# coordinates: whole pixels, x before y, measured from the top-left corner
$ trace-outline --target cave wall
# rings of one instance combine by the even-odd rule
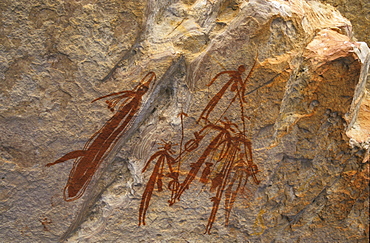
[[[366,21],[353,25],[334,7],[314,1],[296,0],[222,0],[208,1],[198,0],[134,1],[104,0],[12,1],[1,2],[0,61],[1,120],[0,155],[1,170],[0,233],[5,242],[150,242],[323,242],[368,242],[369,160],[370,126],[369,115],[369,48],[365,42]]]

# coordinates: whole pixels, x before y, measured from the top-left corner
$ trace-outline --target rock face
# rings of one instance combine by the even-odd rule
[[[354,31],[354,35],[359,41],[363,41],[369,44],[370,40],[370,31],[367,27],[370,19],[370,2],[366,0],[320,0],[320,2],[328,4],[337,8],[344,16],[350,20],[353,26]]]
[[[2,24],[0,51],[1,103],[1,235],[5,242],[149,242],[274,242],[367,242],[369,235],[369,158],[370,124],[368,112],[370,106],[368,74],[370,58],[368,45],[353,40],[351,23],[332,7],[313,1],[296,0],[204,1],[200,0],[164,1],[48,1],[6,1],[0,4]]]

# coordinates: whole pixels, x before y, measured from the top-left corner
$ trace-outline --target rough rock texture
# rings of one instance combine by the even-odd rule
[[[241,0],[207,1],[203,0],[91,1],[32,1],[3,1],[0,5],[1,15],[0,48],[1,132],[0,143],[1,181],[0,234],[3,242],[248,242],[324,242],[367,242],[369,235],[369,143],[370,139],[369,56],[367,44],[354,41],[351,23],[332,7],[315,1],[293,0]],[[149,71],[155,72],[157,79],[151,83],[130,122],[102,160],[81,198],[68,202],[63,199],[63,191],[74,161],[44,167],[72,151],[88,149],[112,117],[129,108],[117,105],[113,112],[107,109],[106,98],[90,103],[96,98],[125,90],[139,92],[138,84]],[[146,225],[137,226],[144,211]],[[120,93],[130,100],[134,92]],[[198,173],[189,173],[198,165]],[[179,173],[178,184],[174,172]],[[147,199],[148,208],[142,207]],[[89,168],[82,167],[81,174]],[[163,192],[158,189],[163,182]]]
[[[350,20],[353,26],[354,31],[354,35],[359,41],[363,41],[370,44],[370,31],[369,27],[370,17],[370,2],[367,0],[319,0],[323,3],[329,4],[337,8],[344,16]]]
[[[347,129],[347,136],[351,138],[350,142],[353,146],[362,147],[366,149],[367,153],[363,161],[369,160],[370,132],[370,119],[369,115],[370,105],[370,93],[369,78],[370,74],[369,70],[370,62],[370,52],[364,48],[362,52],[358,52],[358,56],[359,56],[363,63],[360,74],[360,78],[355,92],[351,106],[350,111],[347,115],[348,126]],[[365,42],[360,45],[366,46]]]

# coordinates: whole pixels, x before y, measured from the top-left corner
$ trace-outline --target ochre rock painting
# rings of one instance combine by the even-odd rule
[[[149,89],[150,84],[156,80],[156,76],[154,72],[149,72],[133,90],[123,91],[100,97],[92,101],[92,102],[112,96],[114,97],[105,101],[108,105],[108,109],[115,113],[105,124],[100,130],[93,134],[89,140],[86,143],[83,149],[70,152],[54,162],[46,165],[47,167],[73,159],[75,159],[67,184],[64,189],[64,199],[67,201],[74,201],[82,196],[97,169],[102,162],[113,148],[123,133],[126,131],[135,115],[141,106],[142,98]],[[118,109],[114,110],[119,103]]]
[[[211,192],[215,192],[215,194],[211,199],[213,206],[207,224],[205,233],[209,234],[213,224],[216,219],[216,215],[222,199],[224,196],[225,218],[225,223],[227,226],[229,220],[230,212],[238,194],[246,190],[246,188],[249,177],[257,186],[260,182],[256,176],[258,169],[257,165],[253,162],[252,149],[252,143],[246,135],[246,116],[244,111],[244,107],[247,103],[244,98],[249,75],[243,80],[242,76],[246,69],[244,65],[240,65],[236,71],[225,71],[221,72],[214,77],[208,85],[212,85],[220,76],[227,74],[230,78],[222,87],[211,99],[203,110],[196,122],[204,124],[199,131],[194,132],[194,138],[186,141],[182,149],[183,135],[181,136],[180,151],[176,157],[171,149],[172,145],[171,142],[167,142],[154,154],[150,157],[143,170],[144,173],[152,161],[156,161],[155,165],[142,197],[139,213],[139,225],[145,225],[145,217],[153,191],[156,186],[158,192],[163,191],[163,177],[169,178],[167,187],[171,192],[171,197],[168,201],[170,206],[180,200],[181,195],[189,188],[195,179],[199,178],[200,182],[208,185]],[[235,102],[239,104],[240,111],[239,118],[243,128],[239,128],[237,124],[230,121],[224,114],[229,110],[231,105]],[[221,99],[227,99],[223,97],[227,91],[235,93],[233,99],[225,101],[228,104],[224,111],[218,112],[218,116],[211,113]],[[188,153],[196,153],[198,157],[196,161],[187,161]],[[190,167],[185,178],[182,182],[178,177],[188,169],[184,166]],[[183,125],[183,116],[188,114],[180,113],[181,123]],[[202,147],[198,147],[201,142],[206,143]],[[250,72],[252,72],[255,65],[253,65]],[[183,134],[184,127],[181,129]]]
[[[369,7],[366,0],[321,0],[334,6],[310,0],[93,0],[22,1],[18,0],[5,0],[0,2],[0,226],[1,242],[287,242],[368,242],[369,226],[370,94],[369,82],[370,50],[364,42],[368,28],[365,14]],[[354,26],[338,9],[354,20]]]
[[[217,192],[211,199],[213,206],[206,228],[206,233],[210,233],[214,221],[223,195],[225,203],[225,224],[227,225],[232,207],[239,192],[245,191],[249,177],[256,184],[260,183],[256,176],[258,169],[257,165],[253,162],[252,149],[252,143],[245,134],[245,122],[244,106],[246,102],[244,96],[249,75],[243,80],[242,75],[245,70],[245,65],[240,65],[237,71],[223,71],[216,75],[207,86],[212,85],[221,75],[228,74],[230,79],[222,86],[221,90],[214,95],[202,112],[197,122],[205,124],[200,130],[194,133],[195,138],[186,142],[183,149],[181,140],[180,153],[175,157],[171,142],[164,142],[163,147],[150,157],[142,171],[146,171],[151,163],[155,161],[153,170],[142,197],[139,212],[139,225],[145,225],[145,217],[154,188],[160,193],[163,189],[163,177],[170,178],[167,187],[172,193],[169,203],[171,205],[180,200],[181,195],[188,189],[200,170],[203,169],[199,181],[210,186],[210,192]],[[133,90],[119,92],[100,97],[92,101],[93,102],[109,97],[114,96],[106,101],[109,110],[116,113],[107,121],[105,125],[88,140],[83,149],[70,152],[54,162],[46,165],[47,167],[70,160],[75,159],[67,184],[64,189],[64,201],[74,201],[82,196],[99,166],[115,145],[120,136],[126,131],[135,115],[141,106],[142,98],[149,89],[150,84],[156,80],[155,72],[149,72]],[[235,94],[220,117],[215,117],[212,112],[228,89]],[[234,102],[238,102],[240,109],[240,120],[243,126],[241,131],[237,124],[233,123],[224,115]],[[209,134],[215,134],[203,151],[199,151],[198,144]],[[180,170],[184,170],[180,164],[190,164],[190,169],[183,182],[179,181]],[[189,152],[201,155],[196,162],[182,161]],[[183,117],[186,113],[180,114],[182,123]],[[119,108],[115,112],[115,107],[119,104]]]

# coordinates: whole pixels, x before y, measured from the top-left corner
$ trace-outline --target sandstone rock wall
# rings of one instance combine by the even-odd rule
[[[0,232],[5,242],[189,242],[323,242],[368,242],[369,172],[369,102],[368,93],[369,47],[353,39],[352,24],[333,7],[314,1],[295,0],[205,1],[201,0],[93,1],[32,1],[6,1],[1,4],[0,58],[1,122],[0,154],[1,168],[1,211]],[[79,158],[45,167],[61,158],[66,159]]]
[[[335,7],[342,13],[344,17],[348,18],[351,22],[354,30],[354,35],[359,41],[363,41],[370,44],[370,37],[369,39],[370,33],[369,27],[370,15],[370,2],[366,0],[319,0],[323,3],[329,4]]]

